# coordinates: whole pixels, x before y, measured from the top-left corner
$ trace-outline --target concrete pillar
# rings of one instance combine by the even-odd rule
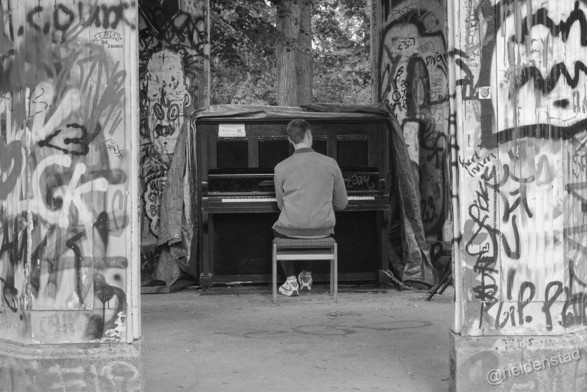
[[[0,380],[2,391],[142,391],[140,294],[138,180],[138,23],[136,2],[129,0],[3,0],[0,4]]]
[[[455,322],[451,332],[450,391],[584,391],[587,371],[587,320],[585,298],[587,283],[587,186],[586,77],[585,22],[587,7],[584,2],[572,0],[546,1],[449,0],[448,5],[448,33],[451,58],[451,144],[453,155],[453,206],[455,222],[454,267],[455,289]]]

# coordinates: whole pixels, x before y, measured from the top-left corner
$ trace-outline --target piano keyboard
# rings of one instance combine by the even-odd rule
[[[276,202],[276,198],[272,197],[254,196],[248,197],[234,197],[222,198],[221,201],[223,203],[240,203],[261,202]],[[375,196],[348,196],[348,201],[362,201],[375,200]]]
[[[348,200],[351,201],[358,201],[371,200],[375,200],[375,197],[373,196],[348,196]]]
[[[245,203],[252,202],[276,202],[276,198],[272,197],[261,197],[257,196],[257,197],[252,196],[250,197],[236,197],[222,198],[221,201],[223,203],[240,203],[247,202]]]

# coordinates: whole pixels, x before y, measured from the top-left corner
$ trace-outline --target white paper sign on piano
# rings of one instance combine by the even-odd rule
[[[219,124],[219,128],[218,135],[220,137],[229,138],[233,138],[246,137],[245,124]]]

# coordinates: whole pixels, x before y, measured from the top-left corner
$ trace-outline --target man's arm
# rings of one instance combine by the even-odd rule
[[[338,211],[345,209],[348,204],[348,198],[345,183],[340,168],[336,165],[333,194],[333,210]]]
[[[277,170],[275,170],[274,175],[274,184],[276,200],[279,210],[282,210],[283,204],[283,175]]]

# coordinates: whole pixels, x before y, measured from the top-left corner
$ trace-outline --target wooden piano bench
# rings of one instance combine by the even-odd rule
[[[331,236],[326,238],[310,239],[276,238],[273,240],[272,251],[272,288],[273,302],[276,303],[277,295],[277,262],[283,260],[288,260],[292,261],[297,260],[330,261],[330,294],[332,294],[335,302],[337,302],[338,276],[337,243]]]

